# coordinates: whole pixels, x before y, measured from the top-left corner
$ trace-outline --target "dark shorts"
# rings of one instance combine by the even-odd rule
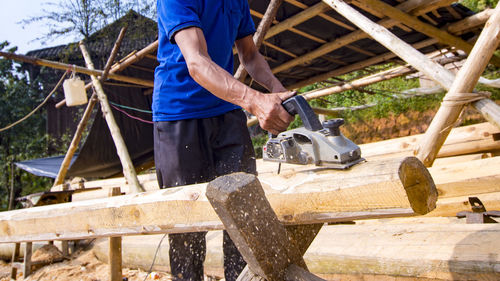
[[[242,110],[234,110],[219,116],[210,118],[160,122],[154,122],[154,148],[157,177],[160,188],[172,187],[207,182],[212,180],[219,176],[235,172],[244,172],[256,174],[256,167],[254,151],[246,124],[246,117]],[[174,234],[169,235],[170,251],[169,250],[171,271],[174,280],[186,280],[199,281],[203,280],[203,263],[206,251],[205,232]],[[245,262],[224,230],[223,248],[224,252],[224,272],[226,281],[234,281],[245,266]]]
[[[255,155],[247,127],[245,114],[240,110],[234,110],[219,116],[210,118],[160,122],[154,122],[154,152],[157,175],[160,188],[179,186],[207,182],[212,180],[219,176],[235,172],[256,173]]]

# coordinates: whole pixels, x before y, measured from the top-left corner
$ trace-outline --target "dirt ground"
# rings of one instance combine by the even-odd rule
[[[38,269],[30,275],[27,279],[23,279],[22,273],[19,269],[16,280],[35,281],[64,281],[68,280],[91,281],[105,281],[109,280],[109,265],[98,260],[92,250],[79,250],[72,255],[72,257],[61,262],[57,262]],[[123,268],[123,280],[133,281],[154,280],[163,281],[172,280],[171,275],[164,272],[153,272],[149,275],[145,271],[138,269]],[[10,281],[11,264],[0,260],[0,281]],[[33,255],[35,257],[36,251]]]

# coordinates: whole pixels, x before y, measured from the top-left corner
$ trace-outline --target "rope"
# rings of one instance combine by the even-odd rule
[[[137,111],[139,112],[152,114],[152,111],[148,110],[145,110],[136,108],[123,105],[119,104],[109,101],[109,103],[118,107],[127,109]]]
[[[15,122],[5,127],[0,129],[0,132],[2,132],[11,128],[26,120],[42,107],[48,101],[50,97],[60,86],[64,80],[64,79],[69,71],[66,71],[62,76],[58,83],[57,84],[54,88],[47,96],[40,105],[39,105],[33,110],[28,114],[22,118]]]
[[[442,104],[444,106],[453,107],[457,106],[461,106],[480,100],[485,98],[489,98],[492,94],[488,92],[474,92],[472,93],[448,93],[444,98]]]
[[[112,107],[116,110],[124,114],[130,118],[143,122],[149,124],[154,124],[154,122],[147,120],[142,119],[138,117],[131,115],[125,111],[124,111],[113,105],[110,106]]]

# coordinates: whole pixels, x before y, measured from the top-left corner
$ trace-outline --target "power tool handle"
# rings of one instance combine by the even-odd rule
[[[311,131],[317,131],[323,129],[323,127],[320,122],[318,118],[308,103],[303,96],[298,95],[290,98],[284,101],[282,105],[287,111],[287,112],[293,116],[297,114],[299,115],[303,123],[305,128]]]

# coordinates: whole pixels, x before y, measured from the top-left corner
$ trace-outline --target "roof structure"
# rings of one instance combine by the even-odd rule
[[[391,52],[334,10],[326,2],[315,0],[284,0],[278,9],[272,25],[265,35],[260,50],[268,62],[273,72],[287,88],[293,89],[362,69],[372,65],[390,62],[405,63]],[[375,2],[388,7],[394,7],[416,20],[406,22],[385,17],[379,6],[369,5],[367,0],[348,1],[351,6],[373,21],[387,28],[398,37],[425,54],[446,48],[451,51],[461,49],[467,52],[473,47],[467,40],[473,40],[478,34],[487,18],[482,20],[466,8],[449,0],[410,0],[406,1],[384,0]],[[121,173],[120,163],[116,154],[110,153],[113,142],[101,114],[97,113],[91,132],[69,172],[69,176],[100,177],[107,177]],[[135,40],[130,40],[122,46],[121,53],[123,58],[113,66],[110,73],[114,73],[141,78],[152,82],[154,69],[157,64],[155,53],[159,43],[153,38],[152,31],[156,34],[156,28],[151,20],[142,30],[128,31],[134,34],[145,34]],[[138,166],[152,162],[152,126],[130,118],[117,110],[114,114],[124,121],[118,124],[125,135],[125,142],[133,155],[134,165]],[[125,106],[150,106],[152,88],[145,85],[132,85],[108,80],[105,84],[105,90],[111,101],[116,101]],[[108,55],[115,37],[103,38],[93,35],[88,44],[91,54]],[[74,49],[70,46],[61,46],[28,52],[28,55],[47,59],[52,59]],[[256,26],[259,26],[270,1],[259,0],[249,0],[252,16]],[[249,78],[244,81],[257,89],[262,89]],[[140,16],[132,12],[127,16],[136,21]],[[106,27],[118,30],[121,25]],[[235,70],[238,66],[237,57],[235,53]],[[105,151],[97,152],[98,147],[103,147]]]

